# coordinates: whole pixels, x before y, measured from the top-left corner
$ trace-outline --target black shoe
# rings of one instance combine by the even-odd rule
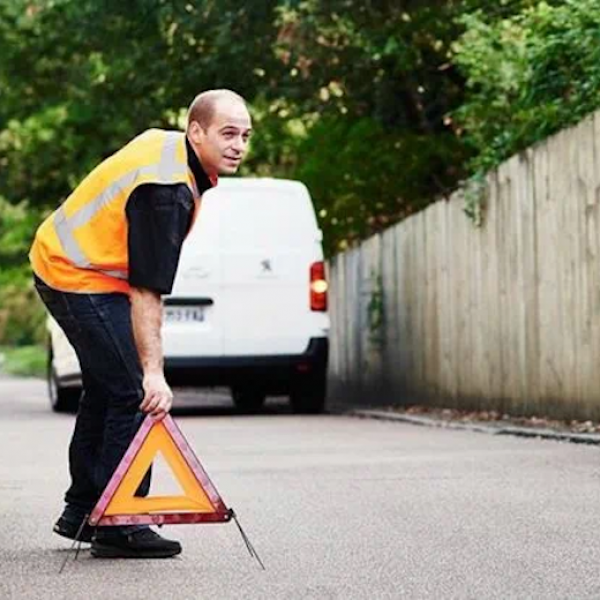
[[[75,539],[82,523],[82,521],[76,521],[68,519],[62,514],[53,527],[53,532],[63,537],[73,540]],[[79,536],[79,541],[91,543],[94,532],[94,528],[87,524],[85,524]]]
[[[179,554],[182,550],[179,542],[165,539],[149,528],[145,528],[128,534],[110,535],[96,535],[92,541],[91,555],[100,558],[167,558]]]

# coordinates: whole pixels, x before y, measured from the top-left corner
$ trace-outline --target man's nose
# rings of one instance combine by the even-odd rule
[[[234,141],[233,148],[238,152],[242,153],[245,151],[247,144],[246,140],[245,140],[240,136],[241,137],[236,137]]]

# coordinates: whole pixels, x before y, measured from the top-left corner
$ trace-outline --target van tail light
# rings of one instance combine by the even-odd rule
[[[312,311],[327,311],[327,294],[328,286],[325,275],[325,265],[323,261],[319,261],[312,264],[310,268],[310,307]]]

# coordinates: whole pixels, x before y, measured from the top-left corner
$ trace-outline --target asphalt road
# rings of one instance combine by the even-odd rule
[[[50,532],[68,479],[65,454],[74,417],[50,413],[41,381],[0,378],[0,599],[57,599],[311,599],[600,598],[600,449],[593,447],[428,428],[341,416],[296,417],[283,406],[272,406],[266,415],[253,417],[235,416],[226,397],[186,392],[179,402],[186,407],[174,416],[227,504],[235,510],[266,566],[265,572],[251,559],[234,524],[169,526],[162,533],[181,540],[185,550],[179,558],[154,561],[103,560],[91,558],[87,549],[59,575],[58,571],[70,544]],[[167,471],[157,470],[158,491],[171,485]]]

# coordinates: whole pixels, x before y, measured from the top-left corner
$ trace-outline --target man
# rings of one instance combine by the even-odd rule
[[[171,293],[183,241],[198,214],[202,193],[217,183],[218,174],[234,174],[246,152],[251,130],[251,120],[244,100],[230,90],[212,90],[199,94],[189,107],[186,133],[149,129],[97,166],[37,231],[30,256],[39,295],[72,344],[80,362],[84,389],[69,449],[71,484],[65,495],[65,509],[53,528],[56,533],[72,540],[91,511],[129,445],[145,413],[161,419],[170,411],[173,395],[164,377],[161,338],[162,307],[161,294]],[[80,539],[92,542],[91,554],[98,557],[168,557],[181,553],[180,543],[164,539],[146,526],[98,528],[95,533],[85,524]],[[137,494],[148,494],[149,473]]]

